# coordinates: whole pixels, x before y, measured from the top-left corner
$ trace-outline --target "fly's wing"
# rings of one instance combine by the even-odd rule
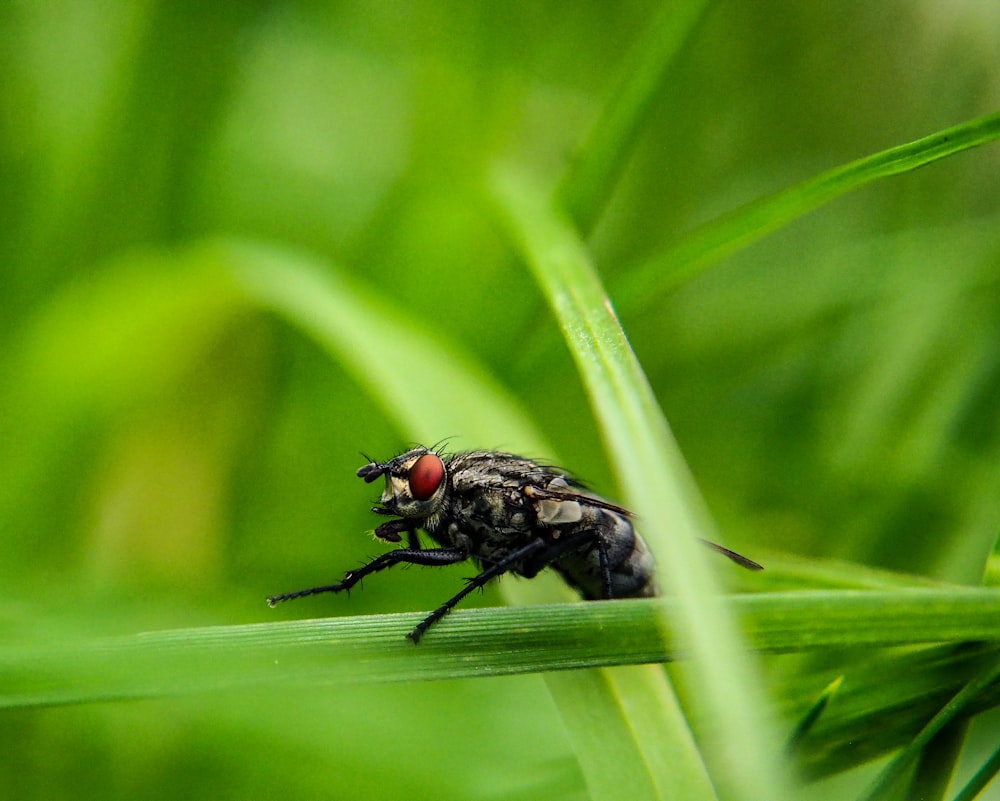
[[[575,523],[584,518],[584,507],[590,507],[615,513],[627,518],[631,517],[631,512],[601,498],[572,487],[564,477],[558,476],[543,487],[533,484],[524,488],[525,495],[532,499],[539,521],[549,525],[557,525]]]
[[[728,558],[738,565],[752,571],[760,571],[764,569],[762,565],[734,551],[716,543],[703,539],[699,539],[700,542],[714,551]]]
[[[585,505],[616,513],[628,519],[635,517],[630,511],[596,496],[575,491],[564,479],[557,479],[544,488],[533,486],[527,487],[525,491],[528,496],[539,500],[537,507],[540,521],[552,524],[574,522],[582,516],[581,506]],[[726,547],[705,539],[698,539],[701,543],[746,569],[754,571],[764,570],[762,565]]]

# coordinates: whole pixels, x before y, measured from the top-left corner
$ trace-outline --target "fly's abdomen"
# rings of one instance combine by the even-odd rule
[[[654,560],[648,547],[627,519],[613,512],[603,511],[595,522],[597,533],[593,541],[562,555],[552,566],[587,600],[657,596],[659,592]],[[607,573],[602,563],[606,561]]]

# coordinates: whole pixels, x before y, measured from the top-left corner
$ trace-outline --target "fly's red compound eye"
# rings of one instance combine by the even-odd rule
[[[414,499],[423,501],[430,499],[440,485],[445,473],[443,462],[436,453],[426,453],[418,458],[409,471],[408,476],[409,488]]]

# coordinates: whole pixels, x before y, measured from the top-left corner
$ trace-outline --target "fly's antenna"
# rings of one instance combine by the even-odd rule
[[[357,470],[356,475],[364,479],[365,483],[371,483],[384,475],[388,468],[385,464],[373,461],[363,466]]]

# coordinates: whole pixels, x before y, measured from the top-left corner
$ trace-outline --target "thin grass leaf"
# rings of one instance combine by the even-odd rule
[[[466,441],[488,443],[503,442],[532,453],[554,454],[514,402],[456,347],[440,342],[406,319],[405,315],[376,301],[343,277],[299,256],[259,248],[231,247],[223,253],[243,286],[261,303],[277,311],[329,348],[333,357],[344,363],[397,423],[401,433],[431,441],[458,430]],[[629,774],[635,799],[660,799],[683,794],[692,799],[714,797],[699,762],[686,759],[672,765],[669,757],[693,752],[689,732],[663,675],[583,672],[551,680],[550,691],[568,721],[578,718],[578,706],[588,703],[594,724],[590,729],[568,724],[567,729],[594,799],[614,798],[621,788],[611,777]],[[504,582],[503,593],[516,600],[565,597],[566,588],[555,591],[538,580],[528,583]],[[638,718],[633,712],[640,709],[657,712]]]
[[[592,798],[661,798],[710,799],[716,796],[672,690],[657,665],[638,665],[586,672],[589,680],[581,682],[575,672],[552,674],[547,677],[547,683],[560,710],[577,753],[595,756],[592,760],[579,764]],[[621,705],[619,715],[608,715],[604,708],[609,702]],[[621,766],[635,763],[637,754],[642,763],[643,771],[625,770]],[[621,725],[629,728],[616,731]]]
[[[953,801],[974,801],[993,780],[1000,769],[1000,747],[998,747],[954,798]]]
[[[834,661],[833,672],[843,671],[844,682],[822,715],[800,741],[794,755],[804,776],[813,779],[835,774],[886,756],[907,746],[940,709],[999,652],[996,642],[954,643],[920,648],[904,648],[878,651],[859,661],[856,655],[844,662]],[[790,714],[798,714],[814,700],[815,686],[826,680],[824,676],[807,674],[782,684],[782,698]],[[994,707],[1000,701],[998,686],[994,685],[968,708],[967,717]]]
[[[823,689],[816,701],[796,725],[788,739],[786,746],[786,751],[793,752],[799,747],[806,736],[826,709],[831,699],[838,690],[843,682],[842,674],[835,679]]]
[[[941,709],[913,740],[906,749],[892,760],[866,792],[859,796],[859,801],[875,801],[885,795],[896,783],[928,744],[948,724],[967,712],[968,708],[991,686],[995,684],[1000,677],[1000,656],[995,656],[985,668],[956,694],[946,706]]]
[[[633,270],[620,289],[620,302],[622,306],[652,305],[673,289],[708,267],[830,200],[877,180],[907,172],[1000,138],[1000,113],[994,113],[840,166],[768,197],[752,202],[696,229],[666,251]]]
[[[558,189],[559,200],[585,236],[594,228],[608,200],[647,118],[660,88],[674,59],[701,18],[707,5],[706,0],[684,0],[664,6],[625,61],[619,81],[601,115],[576,154]]]
[[[768,719],[754,672],[741,656],[736,631],[720,608],[696,541],[707,533],[701,504],[673,437],[571,222],[550,203],[546,194],[511,168],[498,168],[494,174],[493,187],[500,214],[553,309],[582,376],[627,498],[642,518],[644,529],[660,557],[658,569],[682,608],[682,640],[699,662],[691,677],[699,702],[707,704],[710,736],[717,745],[711,770],[722,795],[734,798],[788,798],[775,757],[776,732]],[[753,731],[758,734],[748,742],[745,732]]]
[[[969,717],[958,720],[954,720],[937,733],[921,751],[906,791],[907,798],[919,797],[924,801],[943,801],[964,748],[970,722]]]
[[[266,684],[328,685],[444,680],[567,670],[566,677],[592,675],[585,667],[653,663],[688,658],[677,636],[683,628],[677,600],[663,598],[456,610],[416,647],[404,636],[425,613],[418,612],[170,630],[84,641],[66,637],[56,645],[0,646],[0,707],[28,707],[195,693]],[[774,653],[980,640],[1000,643],[1000,593],[983,590],[917,590],[874,592],[823,592],[732,596],[723,600],[728,612],[739,620],[749,648]],[[570,719],[580,721],[586,713],[596,725],[587,736],[598,738],[606,725],[599,707],[589,704],[572,711]],[[636,710],[626,706],[627,719],[651,717],[650,727],[663,724],[657,703]],[[970,668],[995,655],[995,644],[967,654]],[[646,703],[645,695],[606,693],[623,704]],[[939,671],[956,674],[956,663],[938,660]],[[839,703],[849,691],[846,687],[834,697]],[[582,685],[580,699],[596,685]],[[684,772],[680,763],[671,770]]]

